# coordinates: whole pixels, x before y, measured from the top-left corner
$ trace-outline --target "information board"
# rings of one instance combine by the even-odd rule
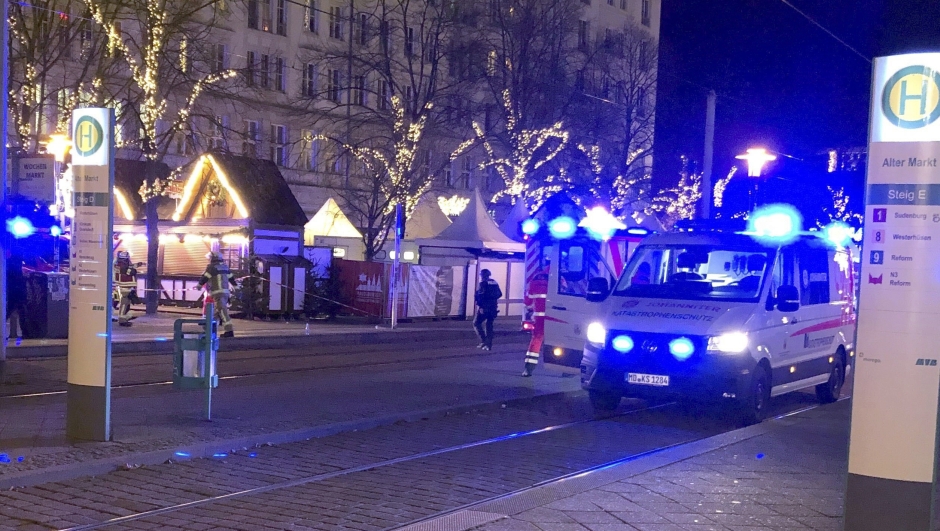
[[[875,64],[859,306],[845,526],[846,531],[897,529],[924,531],[931,529],[931,510],[936,464],[938,399],[940,394],[940,351],[936,348],[940,341],[940,122],[940,74],[940,54],[916,54],[876,59]]]
[[[55,202],[56,164],[54,157],[50,156],[31,156],[29,157],[17,157],[15,171],[16,185],[16,193],[20,196],[42,202],[51,203]]]
[[[72,439],[95,440],[110,440],[111,337],[113,244],[113,109],[88,108],[74,111],[72,136],[73,196],[74,213],[70,250],[70,282],[69,323],[67,434]]]

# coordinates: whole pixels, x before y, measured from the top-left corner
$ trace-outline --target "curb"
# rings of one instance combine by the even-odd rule
[[[437,331],[421,330],[387,330],[371,332],[359,332],[300,335],[247,336],[220,340],[219,352],[250,350],[269,350],[291,348],[306,348],[318,346],[359,345],[388,342],[417,342],[476,339],[476,334],[469,326],[467,330],[455,329],[445,329]],[[163,340],[142,340],[138,341],[112,341],[112,356],[122,356],[164,354],[171,354],[175,351],[173,341]],[[12,347],[8,349],[8,359],[44,358],[67,357],[68,351],[67,344]],[[524,334],[516,331],[501,331],[502,334]]]
[[[506,519],[524,512],[567,498],[733,445],[769,433],[775,429],[795,424],[811,415],[812,410],[827,406],[819,405],[754,425],[702,439],[677,444],[630,457],[585,471],[575,473],[559,479],[555,479],[496,498],[475,503],[432,517],[394,528],[397,531],[468,531],[489,523]]]
[[[549,401],[560,400],[580,395],[584,391],[571,391],[537,394],[532,396],[499,401],[479,402],[457,406],[416,411],[376,418],[342,422],[282,432],[274,432],[233,439],[203,442],[167,449],[127,454],[122,456],[20,472],[0,476],[0,490],[5,490],[106,474],[122,468],[157,465],[175,461],[210,458],[217,453],[228,452],[265,445],[278,445],[297,442],[355,431],[365,430],[389,425],[399,422],[412,422],[467,413],[474,411],[500,409],[512,405],[528,403],[534,401]],[[187,453],[189,457],[181,460],[176,452]]]

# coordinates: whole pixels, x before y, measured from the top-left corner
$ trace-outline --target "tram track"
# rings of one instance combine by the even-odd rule
[[[497,357],[505,354],[505,347],[501,347],[494,351],[482,351],[463,346],[458,353],[446,355],[436,353],[445,345],[436,345],[431,348],[412,351],[416,353],[427,352],[427,355],[411,357],[406,359],[392,359],[385,361],[368,361],[364,362],[360,359],[353,359],[353,354],[322,353],[306,354],[290,354],[267,356],[244,357],[228,360],[220,360],[220,363],[233,364],[249,364],[260,361],[276,365],[278,361],[295,361],[308,360],[315,362],[326,357],[334,357],[351,356],[348,361],[305,367],[294,367],[281,369],[241,371],[235,374],[220,374],[220,381],[232,381],[258,377],[283,375],[328,370],[335,370],[353,368],[375,368],[432,361],[443,361],[459,359]],[[43,391],[23,392],[7,394],[0,391],[0,400],[36,398],[66,395],[66,390],[61,388]],[[172,380],[158,379],[151,379],[143,381],[134,381],[112,385],[112,390],[123,390],[172,385]],[[165,371],[166,363],[144,362],[134,364],[133,370],[145,370],[149,368]],[[368,355],[375,356],[385,353],[402,353],[399,346],[389,348],[368,350]],[[165,359],[167,355],[154,355]],[[455,350],[450,345],[449,350]]]
[[[397,458],[374,462],[327,473],[317,474],[263,486],[220,495],[110,519],[105,521],[59,529],[59,531],[89,531],[110,527],[195,508],[224,501],[256,496],[270,492],[307,485],[345,476],[403,464],[415,461],[497,444],[508,441],[531,437],[594,423],[603,422],[660,409],[674,405],[673,401],[602,417],[579,420],[562,424],[548,426],[524,432],[512,433],[471,442],[413,454]],[[622,458],[617,462],[638,458],[650,451]],[[698,439],[690,439],[669,446],[674,446],[688,443]],[[550,482],[560,478],[552,478],[544,482]],[[597,469],[608,464],[598,464]],[[453,510],[440,513],[447,514]],[[579,471],[571,474],[583,473]],[[399,526],[386,529],[394,529]],[[433,515],[427,519],[437,516]]]

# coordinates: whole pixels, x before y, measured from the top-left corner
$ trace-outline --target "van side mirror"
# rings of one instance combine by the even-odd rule
[[[800,297],[798,289],[794,286],[790,285],[785,285],[778,288],[775,300],[775,305],[779,311],[788,313],[797,311],[800,306]]]
[[[602,277],[590,278],[588,285],[586,296],[586,300],[589,302],[601,302],[606,299],[609,293],[610,289],[607,279]]]

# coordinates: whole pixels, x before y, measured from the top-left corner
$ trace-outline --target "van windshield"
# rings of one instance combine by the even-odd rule
[[[614,290],[614,295],[641,297],[744,302],[753,302],[759,299],[764,281],[773,264],[776,252],[770,249],[756,248],[737,248],[708,245],[641,245],[635,253]]]

